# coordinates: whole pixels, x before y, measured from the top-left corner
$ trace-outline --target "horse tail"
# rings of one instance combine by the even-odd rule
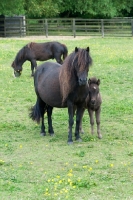
[[[62,44],[64,48],[63,55],[63,60],[67,57],[68,53],[68,50],[65,44]]]
[[[40,97],[37,97],[37,99],[36,103],[32,108],[31,106],[29,116],[33,121],[37,121],[35,122],[40,123],[40,119],[42,118],[44,114],[47,110],[46,104],[42,101]]]

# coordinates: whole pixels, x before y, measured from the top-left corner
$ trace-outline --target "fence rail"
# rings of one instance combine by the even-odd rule
[[[103,19],[75,19],[65,18],[39,19],[25,19],[25,17],[10,18],[8,17],[9,18],[0,19],[0,36],[5,37],[10,37],[17,36],[21,37],[28,36],[41,35],[45,35],[46,37],[51,36],[74,36],[72,37],[81,36],[89,36],[110,37],[132,37],[133,35],[133,18],[125,18]]]

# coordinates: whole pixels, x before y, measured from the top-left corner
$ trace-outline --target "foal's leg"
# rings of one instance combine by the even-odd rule
[[[94,134],[94,116],[93,118],[94,111],[90,109],[88,109],[89,116],[90,118],[91,130],[91,134]]]
[[[37,63],[35,59],[34,59],[32,60],[31,61],[31,72],[32,70],[31,76],[34,76],[34,67],[36,70],[37,66]]]
[[[48,124],[48,131],[51,136],[54,135],[54,131],[52,125],[52,117],[51,119],[53,107],[49,106],[47,108]]]
[[[100,108],[96,111],[95,112],[96,120],[97,126],[97,130],[98,138],[101,139],[102,138],[102,134],[100,132],[100,116],[101,108]]]
[[[79,134],[80,124],[82,120],[83,113],[84,111],[82,107],[77,107],[76,118],[76,122],[75,135],[75,139],[79,141],[82,141]]]
[[[68,109],[69,121],[69,125],[68,138],[68,144],[72,144],[73,143],[72,136],[72,127],[74,123],[73,114],[73,105],[71,101],[68,101],[67,103]]]

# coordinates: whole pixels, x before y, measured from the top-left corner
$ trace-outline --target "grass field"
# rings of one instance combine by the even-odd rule
[[[82,142],[80,143],[74,141],[74,145],[67,145],[67,138],[68,120],[67,109],[60,109],[54,108],[53,115],[53,124],[55,133],[55,137],[49,137],[48,132],[46,137],[40,136],[40,126],[33,122],[28,116],[29,108],[35,104],[36,96],[34,91],[33,80],[30,76],[30,63],[26,62],[23,66],[23,72],[21,78],[14,78],[11,64],[18,50],[31,41],[30,37],[28,40],[11,38],[12,39],[0,39],[0,179],[0,200],[65,200],[63,199],[73,200],[133,200],[133,90],[132,86],[133,78],[133,38],[112,38],[68,39],[58,39],[58,41],[66,44],[70,53],[74,50],[75,46],[83,48],[89,46],[93,60],[93,65],[90,69],[89,73],[89,77],[95,76],[101,80],[100,90],[103,98],[101,117],[101,131],[103,138],[99,140],[96,133],[96,125],[95,128],[95,135],[91,137],[90,130],[89,119],[87,110],[83,118],[83,127],[86,133],[82,136]],[[36,39],[33,41],[43,42],[47,39]]]

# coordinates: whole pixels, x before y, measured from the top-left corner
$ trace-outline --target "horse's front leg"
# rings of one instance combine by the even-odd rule
[[[31,60],[31,72],[32,70],[31,76],[34,76],[34,67],[36,69],[37,68],[37,64],[36,60]]]
[[[91,131],[92,136],[94,133],[94,116],[93,118],[94,111],[90,109],[88,109],[89,117],[90,117]]]
[[[84,131],[82,127],[82,121],[83,115],[85,111],[85,108],[84,108],[81,114],[81,116],[79,128],[79,132],[82,134],[84,134]]]
[[[52,124],[52,117],[51,119],[53,107],[49,106],[47,108],[48,124],[48,131],[51,136],[55,135],[54,134],[54,132]]]
[[[98,138],[101,139],[102,137],[102,135],[100,131],[100,116],[101,108],[100,108],[96,111],[95,112],[96,120],[97,126],[97,130]]]
[[[82,118],[84,111],[83,107],[79,106],[77,107],[76,118],[76,122],[75,135],[75,139],[79,141],[82,141],[80,137],[79,130],[80,130],[80,126],[82,122],[81,123],[82,119]]]
[[[72,102],[68,101],[67,103],[68,109],[69,121],[69,125],[68,138],[68,144],[72,144],[73,143],[72,136],[72,127],[74,123],[73,116],[73,106]]]

